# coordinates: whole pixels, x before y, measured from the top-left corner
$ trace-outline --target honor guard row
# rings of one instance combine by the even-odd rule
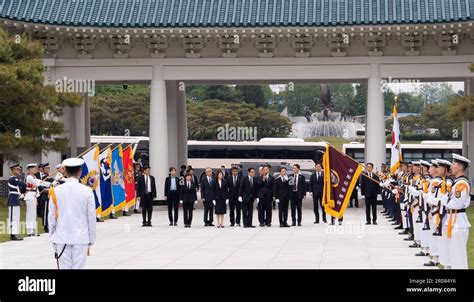
[[[436,159],[429,162],[424,160],[408,162],[402,162],[396,172],[392,174],[385,168],[381,174],[382,200],[384,208],[383,214],[389,218],[400,232],[401,235],[409,235],[404,240],[414,242],[409,247],[422,249],[415,256],[430,256],[430,260],[424,266],[436,266],[440,264],[447,269],[451,268],[458,269],[468,268],[467,259],[467,242],[470,225],[466,213],[466,209],[470,204],[470,182],[465,175],[465,171],[470,163],[469,159],[457,154],[452,154],[452,162],[445,159]]]

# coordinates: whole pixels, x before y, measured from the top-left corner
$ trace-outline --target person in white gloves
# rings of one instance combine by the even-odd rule
[[[243,177],[241,185],[239,189],[239,194],[238,201],[242,203],[242,216],[243,224],[244,228],[253,228],[252,222],[253,214],[253,204],[255,199],[258,203],[257,192],[257,180],[255,177],[255,168],[248,168],[248,175]]]
[[[180,188],[179,197],[180,201],[179,201],[183,208],[184,226],[186,228],[190,228],[192,223],[194,205],[198,203],[197,202],[196,183],[192,180],[193,178],[191,174],[187,172],[184,183]]]
[[[290,227],[288,223],[287,224],[289,202],[291,195],[291,187],[289,184],[289,179],[287,173],[286,167],[280,167],[279,176],[275,179],[273,189],[273,195],[278,206],[279,218],[280,227]]]
[[[217,228],[224,228],[224,216],[226,213],[228,203],[229,204],[227,183],[224,178],[224,174],[222,170],[217,171],[216,179],[213,183],[213,203],[215,211],[217,218]]]

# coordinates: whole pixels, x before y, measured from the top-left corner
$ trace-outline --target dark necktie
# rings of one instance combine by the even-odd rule
[[[233,181],[234,187],[236,184],[236,176],[234,176]]]

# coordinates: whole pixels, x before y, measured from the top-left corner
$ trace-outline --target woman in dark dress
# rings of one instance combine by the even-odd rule
[[[226,209],[228,202],[227,192],[228,188],[226,183],[223,177],[223,173],[220,169],[217,173],[215,182],[213,182],[213,203],[215,207],[215,213],[217,217],[217,228],[224,228],[224,214],[226,214]]]
[[[193,214],[193,208],[197,201],[196,186],[195,182],[193,182],[191,173],[187,173],[185,176],[185,180],[183,185],[180,188],[179,197],[180,195],[180,203],[183,207],[183,211],[184,223],[185,228],[190,228],[191,226]]]

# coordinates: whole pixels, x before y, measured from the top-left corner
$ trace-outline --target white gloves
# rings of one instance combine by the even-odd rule
[[[275,201],[277,205],[280,201],[278,200],[280,199],[277,199]]]
[[[198,200],[197,200],[194,202],[195,206],[198,202]]]
[[[214,199],[212,202],[214,206],[216,205],[216,201]]]
[[[226,202],[226,206],[227,205],[229,204],[229,200],[227,198],[225,202]]]
[[[183,204],[183,200],[178,201],[181,203],[179,204]]]
[[[257,205],[259,202],[259,198],[256,198]]]
[[[394,194],[397,194],[397,189],[393,189],[391,192]]]
[[[242,197],[238,197],[238,201],[240,202],[244,201],[242,199]]]

